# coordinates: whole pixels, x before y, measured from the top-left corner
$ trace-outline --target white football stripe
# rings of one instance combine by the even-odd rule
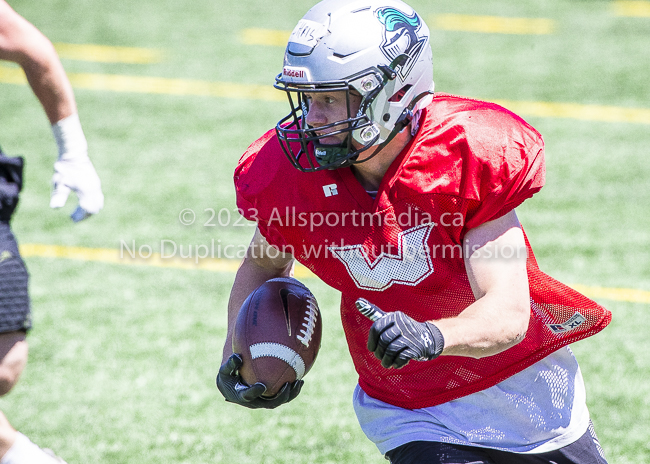
[[[287,346],[276,343],[266,342],[255,344],[250,346],[250,351],[252,359],[255,359],[263,357],[274,357],[283,360],[293,368],[296,374],[296,380],[301,380],[305,373],[305,363],[299,354]]]

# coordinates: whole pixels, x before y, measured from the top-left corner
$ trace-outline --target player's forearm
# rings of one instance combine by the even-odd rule
[[[0,5],[0,59],[12,61],[18,64],[23,68],[30,86],[43,107],[51,125],[77,112],[76,105],[72,89],[59,58],[50,40],[46,37],[34,26],[13,10],[3,1]]]
[[[63,119],[76,113],[77,109],[75,100],[72,88],[62,66],[57,58],[47,58],[47,61],[31,61],[25,64],[23,68],[30,86],[41,104],[45,112],[50,123],[54,124]]]
[[[285,266],[277,267],[263,267],[256,263],[255,259],[249,255],[243,261],[237,272],[229,300],[228,307],[228,329],[223,351],[223,362],[232,354],[232,336],[238,312],[245,300],[252,292],[269,279],[285,276],[291,276],[293,272],[293,260],[288,261]]]
[[[462,356],[476,358],[480,358],[497,354],[508,349],[517,344],[525,337],[530,315],[530,309],[528,299],[524,293],[517,297],[502,295],[496,293],[485,295],[470,306],[457,317],[433,321],[443,335],[445,342],[445,347],[442,355]]]
[[[33,40],[23,53],[19,62],[25,73],[29,84],[42,106],[51,124],[55,123],[77,112],[73,90],[61,63],[51,42],[36,30]]]

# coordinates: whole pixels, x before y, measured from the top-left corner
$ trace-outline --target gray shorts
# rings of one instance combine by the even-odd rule
[[[18,246],[9,225],[0,221],[0,333],[4,333],[16,331],[28,331],[31,327],[31,319],[30,302],[28,292],[28,273],[24,263],[19,253]]]

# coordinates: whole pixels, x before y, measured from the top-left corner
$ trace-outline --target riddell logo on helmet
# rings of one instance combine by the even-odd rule
[[[309,80],[309,71],[305,68],[299,68],[287,66],[283,68],[283,76],[293,79],[304,80]]]
[[[289,77],[293,77],[304,78],[305,74],[303,70],[296,70],[284,68],[284,75]]]

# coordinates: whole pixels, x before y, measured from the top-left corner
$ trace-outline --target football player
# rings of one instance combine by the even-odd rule
[[[295,259],[342,294],[341,314],[348,345],[359,379],[354,396],[354,408],[364,433],[392,463],[565,463],[606,463],[591,425],[582,376],[568,344],[601,331],[611,320],[609,311],[541,272],[514,209],[542,188],[545,178],[543,137],[521,118],[498,105],[434,91],[429,30],[419,15],[400,0],[325,0],[313,7],[299,22],[290,37],[275,87],[287,94],[291,110],[274,128],[252,144],[242,157],[234,175],[238,206],[246,217],[257,222],[257,230],[235,279],[229,304],[229,330],[216,383],[227,401],[253,408],[274,408],[297,397],[303,382],[288,384],[273,398],[264,397],[264,384],[244,385],[237,373],[242,360],[230,347],[236,312],[248,294],[268,278],[291,275]],[[306,225],[295,217],[323,218]]]
[[[32,90],[40,102],[50,122],[59,153],[54,165],[53,185],[50,206],[56,209],[64,206],[71,191],[77,194],[79,202],[71,217],[76,223],[102,210],[104,200],[100,180],[88,156],[87,143],[80,123],[73,91],[52,43],[30,23],[12,9],[4,0],[0,0],[0,59],[15,62],[22,67]],[[6,157],[0,149],[0,396],[8,393],[16,383],[27,361],[28,349],[26,334],[31,327],[30,306],[28,292],[28,275],[9,223],[17,204],[22,184],[23,159],[19,157]],[[0,411],[0,457],[2,464],[63,462],[47,450],[42,450],[22,434],[13,429],[4,415]]]

